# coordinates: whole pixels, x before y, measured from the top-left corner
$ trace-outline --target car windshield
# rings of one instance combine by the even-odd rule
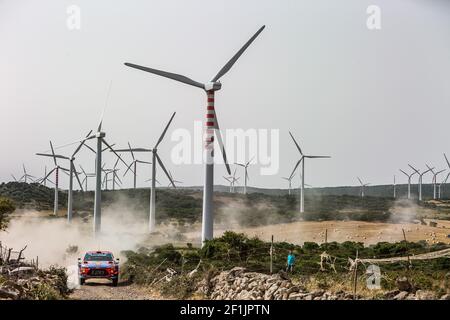
[[[112,254],[110,253],[86,253],[85,258],[84,256],[84,261],[112,261],[113,259]]]

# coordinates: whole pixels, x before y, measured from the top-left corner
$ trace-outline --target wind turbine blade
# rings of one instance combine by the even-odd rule
[[[122,183],[122,182],[118,175],[117,174],[115,170],[113,173],[120,183],[121,185]]]
[[[359,181],[362,186],[363,184],[363,183],[359,177],[356,178],[359,180]]]
[[[102,149],[102,153],[103,152],[109,149],[109,147],[104,147],[106,148]],[[110,145],[111,149],[112,149],[113,146],[115,146],[115,143]]]
[[[290,176],[292,177],[294,174],[297,168],[301,162],[303,158],[303,157],[299,160],[298,161],[295,166]]]
[[[144,164],[153,164],[150,162],[146,161],[136,160],[136,162]]]
[[[118,157],[113,167],[114,170],[116,168],[119,161],[119,159]]]
[[[265,25],[263,25],[244,45],[224,66],[218,73],[211,81],[214,82],[218,81],[221,77],[227,73],[239,58],[250,45],[257,37],[263,30],[265,27]]]
[[[289,133],[297,148],[302,156],[303,156],[302,150],[301,149],[299,145],[295,139],[290,131],[289,132]]]
[[[146,67],[130,63],[125,63],[126,66],[137,69],[164,77],[177,81],[190,85],[204,89],[204,84],[201,83],[193,80],[185,76],[160,70]]]
[[[128,141],[129,150],[131,154],[133,160],[135,160],[134,154],[130,144]]]
[[[155,149],[157,149],[158,145],[160,144],[164,137],[174,117],[176,113],[177,112],[174,112],[171,117],[165,128],[157,142],[154,148]]]
[[[246,166],[244,164],[236,163],[236,162],[233,164],[244,167]]]
[[[176,188],[176,187],[172,179],[164,166],[164,165],[158,154],[159,153],[155,153],[157,160],[159,164],[165,173],[172,185],[172,186]]]
[[[247,166],[252,162],[255,157],[254,155],[246,164],[246,166]]]
[[[444,156],[449,168],[450,168],[450,163],[445,153],[444,152]]]
[[[221,150],[221,151],[228,174],[231,174],[231,170],[228,162],[224,145],[220,131],[219,125],[217,121],[217,113],[216,115],[216,123],[215,134],[217,138],[218,143]]]
[[[131,162],[129,166],[127,166],[127,169],[123,175],[124,177],[126,175],[129,170],[130,170],[132,165],[133,165],[133,161],[132,164]]]
[[[304,156],[307,158],[315,159],[320,158],[332,158],[329,156]]]
[[[420,172],[411,165],[409,163],[408,166],[414,170],[414,171],[420,175]]]
[[[96,154],[96,152],[93,148],[86,144],[83,144],[83,146],[87,148],[95,154]]]
[[[70,160],[70,158],[65,156],[60,155],[50,154],[36,153],[36,155],[40,156],[51,157],[63,159],[68,160]]]
[[[408,174],[404,171],[401,169],[398,170],[400,171],[404,174],[409,177],[409,174]]]
[[[17,180],[14,175],[11,174],[12,178],[13,176],[14,181],[18,182],[17,181]]]
[[[132,148],[131,151],[128,147],[127,149],[115,149],[116,152],[132,152],[130,151],[135,152],[152,152],[152,150],[151,149],[141,148]]]
[[[81,165],[79,165],[84,175],[87,176],[86,172],[85,171]]]
[[[54,149],[51,141],[50,140],[50,145],[53,156],[55,155]],[[55,166],[57,166],[57,162],[55,156],[53,159]]]
[[[74,167],[73,170],[73,171],[80,187],[81,191],[84,191],[82,184],[79,178],[78,173]]]
[[[102,139],[102,141],[115,155],[119,158],[121,162],[125,164],[125,166],[129,166],[128,165],[120,156],[104,139]]]

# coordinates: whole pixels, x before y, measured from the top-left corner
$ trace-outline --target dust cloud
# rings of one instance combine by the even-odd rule
[[[51,265],[66,266],[77,264],[77,260],[85,251],[94,250],[108,250],[113,252],[116,257],[125,258],[119,254],[123,250],[133,250],[148,238],[147,221],[142,213],[131,209],[126,199],[120,198],[111,205],[102,209],[102,232],[94,238],[92,230],[93,226],[92,217],[82,219],[76,216],[69,225],[65,217],[49,216],[37,211],[26,211],[12,218],[7,229],[0,233],[0,240],[3,244],[18,250],[26,246],[24,253],[26,259],[34,259],[39,256],[39,266],[46,267]],[[70,246],[73,250],[68,250]]]

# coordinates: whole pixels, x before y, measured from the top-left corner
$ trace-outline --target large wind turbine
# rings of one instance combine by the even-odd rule
[[[365,194],[364,191],[366,186],[370,185],[370,183],[368,183],[364,184],[360,178],[358,176],[357,178],[361,185],[361,189],[360,194],[362,198],[366,195]]]
[[[423,172],[421,174],[420,171],[412,166],[413,165],[408,164],[408,166],[412,168],[419,176],[418,185],[419,201],[422,201],[422,189],[423,175],[424,175],[429,172],[433,170],[435,168],[429,168]]]
[[[321,158],[332,158],[329,156],[323,156],[307,155],[303,154],[303,153],[299,145],[293,136],[291,132],[289,132],[290,135],[299,152],[301,156],[301,157],[296,164],[291,174],[292,177],[300,163],[302,163],[302,169],[300,174],[301,176],[300,197],[300,212],[303,213],[304,211],[304,196],[305,178],[304,180],[305,174],[305,159],[308,158],[312,159]]]
[[[85,142],[87,137],[92,133],[92,129],[87,135],[85,139],[81,140],[79,144],[75,150],[70,157],[65,156],[57,154],[55,154],[53,146],[50,141],[51,150],[52,154],[40,153],[36,153],[36,155],[48,157],[52,157],[56,166],[57,166],[56,158],[67,160],[69,161],[69,184],[68,197],[67,216],[67,220],[70,224],[73,214],[73,179],[74,173],[79,185],[81,190],[83,191],[83,187],[80,179],[74,165],[75,156],[78,153]],[[43,180],[47,179],[47,175]]]
[[[235,163],[235,164],[240,166],[244,168],[244,188],[243,193],[246,194],[247,194],[247,182],[249,179],[248,171],[248,167],[251,163],[254,158],[253,156],[248,162],[244,163]]]
[[[120,160],[125,166],[129,166],[112,147],[111,145],[106,142],[105,137],[106,136],[105,132],[102,132],[102,128],[103,114],[98,126],[97,131],[94,135],[92,135],[84,140],[96,139],[97,143],[95,154],[96,154],[95,168],[96,180],[95,186],[94,205],[94,215],[93,228],[94,236],[98,234],[101,230],[101,205],[102,171],[102,161],[103,143],[106,147],[105,150],[110,149]]]
[[[202,229],[202,246],[206,240],[213,239],[213,182],[214,160],[214,132],[217,139],[224,158],[226,167],[229,175],[231,172],[226,157],[224,148],[214,107],[214,101],[215,91],[220,90],[221,86],[219,79],[228,72],[243,53],[262,31],[265,26],[262,26],[245,44],[225,65],[212,80],[206,83],[201,83],[193,80],[185,76],[128,63],[124,64],[128,66],[158,75],[196,87],[205,90],[207,95],[207,107],[205,128],[206,138],[204,146],[204,151],[206,156],[205,169],[205,178],[203,200]]]
[[[152,173],[151,182],[150,203],[149,226],[149,232],[154,232],[156,224],[155,218],[156,200],[156,161],[159,165],[162,168],[172,185],[175,187],[175,185],[172,179],[159,156],[157,148],[162,141],[176,113],[174,112],[154,147],[152,148],[132,148],[116,150],[118,152],[152,152]]]
[[[129,151],[131,154],[133,160],[123,175],[124,177],[131,168],[132,165],[133,167],[133,188],[136,189],[137,179],[137,163],[146,164],[151,164],[151,162],[142,161],[135,158],[133,150],[129,142],[128,143]]]
[[[401,169],[399,169],[400,171],[408,177],[408,187],[407,198],[410,199],[411,197],[411,180],[413,175],[417,173],[418,172],[413,171],[412,175],[407,173]]]
[[[433,198],[434,200],[437,199],[437,176],[441,173],[447,170],[444,169],[440,170],[436,172],[435,173],[434,169],[427,165],[426,165],[431,171],[433,175],[432,181],[433,185]]]

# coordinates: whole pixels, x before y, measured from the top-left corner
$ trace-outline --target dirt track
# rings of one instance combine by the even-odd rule
[[[77,289],[70,295],[70,299],[79,300],[152,300],[161,299],[160,296],[143,287],[131,284],[121,283],[116,287],[112,286],[110,281],[106,280],[89,280],[86,284]]]

